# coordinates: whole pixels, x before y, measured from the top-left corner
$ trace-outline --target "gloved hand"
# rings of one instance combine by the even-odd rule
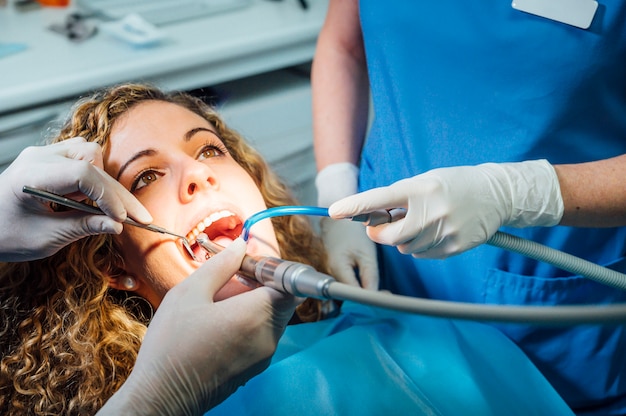
[[[142,223],[150,223],[153,218],[135,197],[118,182],[102,170],[103,165],[101,147],[95,143],[89,143],[78,137],[51,145],[26,148],[0,176],[0,223],[4,233],[0,243],[0,261],[24,261],[45,257],[54,253],[64,246],[85,236],[102,233],[120,233],[123,228],[122,222],[128,216]],[[76,211],[52,212],[47,202],[22,192],[24,185],[57,193],[79,200],[89,197],[108,215],[92,215]]]
[[[378,264],[375,244],[367,236],[363,225],[346,220],[339,221],[327,218],[320,218],[320,225],[321,234],[328,256],[329,265],[332,275],[340,282],[356,286],[360,285],[365,288],[374,290],[378,289],[379,281]],[[328,166],[318,173],[316,180],[316,185],[318,193],[318,206],[326,207],[338,200],[349,195],[355,194],[357,190],[358,168],[351,163],[341,163]],[[355,270],[358,270],[358,281]]]
[[[502,226],[524,227],[531,226],[552,226],[558,224],[563,214],[563,205],[558,178],[553,167],[545,160],[515,163],[489,163],[476,166],[466,166],[435,169],[414,177],[399,181],[389,186],[370,190],[341,200],[329,207],[329,214],[335,218],[343,218],[380,209],[401,208],[407,209],[406,217],[395,222],[366,228],[368,235],[372,240],[382,244],[397,246],[400,252],[419,258],[444,258],[468,250],[485,242]]]
[[[245,242],[238,238],[224,250],[212,258],[185,280],[170,290],[157,310],[145,336],[132,373],[120,390],[107,402],[97,415],[200,415],[221,402],[249,379],[266,368],[280,338],[298,303],[296,298],[267,287],[261,287],[218,302],[213,302],[213,297],[240,267],[245,251]]]

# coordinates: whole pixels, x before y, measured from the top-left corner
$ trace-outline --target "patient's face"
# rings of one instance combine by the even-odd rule
[[[266,208],[262,195],[251,177],[229,154],[210,123],[189,110],[174,104],[156,101],[150,101],[137,105],[115,123],[112,130],[109,149],[105,155],[105,170],[116,178],[140,200],[152,215],[155,224],[181,235],[187,236],[193,243],[198,232],[204,232],[214,241],[224,246],[240,235],[243,221],[253,214]],[[194,245],[194,250],[200,261],[192,260],[177,237],[155,233],[126,225],[123,232],[118,238],[122,250],[126,271],[140,279],[139,294],[147,298],[154,306],[158,305],[167,291],[197,269],[206,258],[206,252]],[[248,243],[248,254],[278,256],[278,244],[270,221],[263,221],[256,224]],[[216,296],[220,299],[251,289],[234,276]]]

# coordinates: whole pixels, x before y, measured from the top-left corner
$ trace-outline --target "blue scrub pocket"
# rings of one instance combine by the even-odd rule
[[[612,303],[626,301],[626,292],[594,281],[581,276],[555,277],[547,278],[517,274],[496,269],[489,269],[484,283],[485,303],[525,305],[590,304]],[[623,257],[605,266],[623,273],[626,268],[626,259]]]
[[[626,355],[622,354],[626,346],[626,333],[624,325],[580,325],[560,326],[509,324],[495,324],[522,349],[572,408],[592,408],[603,403],[626,401],[626,388],[622,377],[626,372]],[[626,303],[626,292],[579,276],[548,278],[521,275],[491,268],[484,281],[485,303],[498,304],[549,306],[556,305]],[[626,259],[621,258],[606,266],[622,272],[626,268]]]

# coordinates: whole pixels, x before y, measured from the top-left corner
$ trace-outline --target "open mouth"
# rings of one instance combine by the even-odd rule
[[[211,214],[203,220],[198,223],[187,235],[190,244],[195,256],[201,261],[205,261],[213,254],[208,252],[197,244],[197,236],[201,233],[206,234],[210,240],[219,244],[222,240],[222,246],[224,241],[232,241],[240,236],[243,228],[243,220],[238,216],[232,212],[227,210],[222,210]]]

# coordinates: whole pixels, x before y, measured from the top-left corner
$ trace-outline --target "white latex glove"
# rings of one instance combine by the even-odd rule
[[[128,216],[142,223],[150,223],[152,219],[149,213],[129,191],[102,170],[103,165],[101,147],[95,143],[89,143],[79,137],[51,145],[27,147],[0,176],[0,224],[3,234],[0,240],[0,261],[25,261],[49,256],[64,246],[85,236],[102,233],[120,233],[123,228],[122,222]],[[47,202],[23,192],[24,184],[80,200],[90,197],[108,215],[92,215],[76,211],[52,213]]]
[[[375,244],[368,238],[363,225],[346,220],[339,221],[327,218],[320,218],[321,235],[328,255],[329,266],[332,274],[338,281],[355,286],[359,286],[355,269],[357,269],[361,287],[374,290],[378,289],[379,279],[377,257]],[[357,192],[358,174],[358,168],[349,162],[330,165],[319,172],[316,178],[316,185],[318,193],[318,206],[327,207],[337,200]]]
[[[531,226],[552,226],[558,224],[563,214],[563,204],[558,179],[553,167],[545,160],[515,163],[489,163],[476,166],[467,166],[435,169],[414,177],[399,181],[389,186],[370,190],[338,201],[329,208],[330,215],[335,218],[347,217],[380,209],[403,208],[407,209],[406,217],[395,222],[366,228],[368,235],[372,240],[382,244],[397,246],[400,252],[419,258],[444,258],[468,250],[485,242],[502,226],[524,227]]]
[[[296,298],[267,287],[261,287],[218,302],[213,302],[214,296],[239,268],[245,252],[245,241],[237,239],[186,279],[168,292],[150,324],[131,375],[118,392],[107,402],[97,415],[160,415],[200,415],[221,402],[252,377],[266,368],[280,338],[298,303]]]

